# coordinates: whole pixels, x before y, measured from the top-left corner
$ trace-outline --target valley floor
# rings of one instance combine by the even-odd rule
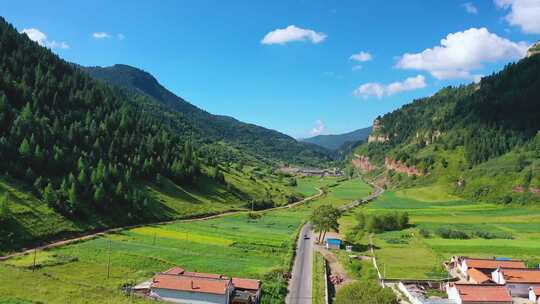
[[[140,282],[149,278],[156,272],[163,271],[173,266],[180,266],[193,271],[217,273],[228,275],[263,279],[265,292],[264,303],[281,303],[287,286],[280,274],[289,270],[296,232],[302,223],[307,220],[312,208],[322,203],[330,203],[339,206],[364,196],[370,191],[370,187],[357,180],[339,182],[336,178],[323,179],[305,178],[298,181],[297,191],[309,195],[313,194],[315,187],[324,187],[326,194],[321,198],[296,207],[258,213],[261,218],[253,218],[243,213],[197,222],[182,221],[161,225],[149,225],[46,251],[38,251],[36,257],[38,267],[34,273],[32,269],[34,255],[30,254],[5,261],[0,264],[0,303],[131,303],[146,302],[142,299],[126,297],[121,291],[122,286]],[[111,275],[107,280],[107,266],[110,253]]]

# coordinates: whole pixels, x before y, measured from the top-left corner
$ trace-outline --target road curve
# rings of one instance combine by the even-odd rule
[[[297,244],[296,255],[291,275],[291,279],[289,281],[288,294],[285,300],[286,304],[312,304],[312,287],[313,245],[312,225],[308,223],[303,226],[301,231],[299,234]]]

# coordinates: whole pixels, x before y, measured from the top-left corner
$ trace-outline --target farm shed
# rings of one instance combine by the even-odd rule
[[[252,279],[236,278],[232,278],[232,282],[234,289],[233,301],[231,302],[234,304],[241,304],[248,303],[246,304],[258,303],[260,299],[261,293],[261,281]]]
[[[460,269],[462,273],[466,274],[470,268],[474,268],[478,270],[483,272],[488,271],[490,272],[500,267],[503,268],[507,268],[511,269],[512,268],[516,269],[523,268],[527,268],[524,262],[520,260],[494,259],[487,259],[465,258],[461,258]]]
[[[540,304],[540,288],[536,288],[530,287],[529,290],[529,299],[532,303],[539,304]]]
[[[505,285],[509,291],[512,296],[528,297],[530,288],[540,288],[540,269],[513,269],[499,268],[492,272],[492,280],[498,284]]]
[[[446,290],[449,299],[456,301],[457,304],[512,304],[512,298],[508,291],[504,286],[492,285],[461,284],[460,284],[447,284]]]
[[[341,247],[341,243],[343,242],[339,239],[331,238],[326,240],[326,248],[329,249],[338,249],[338,251]]]

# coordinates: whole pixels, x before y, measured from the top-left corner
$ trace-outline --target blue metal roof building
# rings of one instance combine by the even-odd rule
[[[342,240],[334,238],[330,238],[326,240],[326,248],[329,249],[340,249],[342,242]]]

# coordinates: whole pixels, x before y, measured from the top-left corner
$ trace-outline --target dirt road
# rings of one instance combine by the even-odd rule
[[[98,232],[89,233],[81,236],[58,241],[48,244],[25,250],[25,251],[13,253],[5,256],[0,257],[0,261],[4,261],[15,257],[20,256],[34,252],[36,249],[37,251],[48,249],[64,246],[72,243],[90,240],[96,238],[103,236],[107,234],[114,233],[129,229],[150,225],[158,225],[182,222],[186,222],[201,221],[213,219],[236,214],[240,214],[249,212],[251,211],[231,211],[209,216],[206,216],[197,218],[173,220],[154,223],[149,223],[113,228]],[[297,202],[288,205],[262,210],[254,212],[266,212],[276,210],[291,208],[295,207],[304,203],[322,196],[324,193],[322,189],[316,188],[319,192],[318,194],[305,198]]]

